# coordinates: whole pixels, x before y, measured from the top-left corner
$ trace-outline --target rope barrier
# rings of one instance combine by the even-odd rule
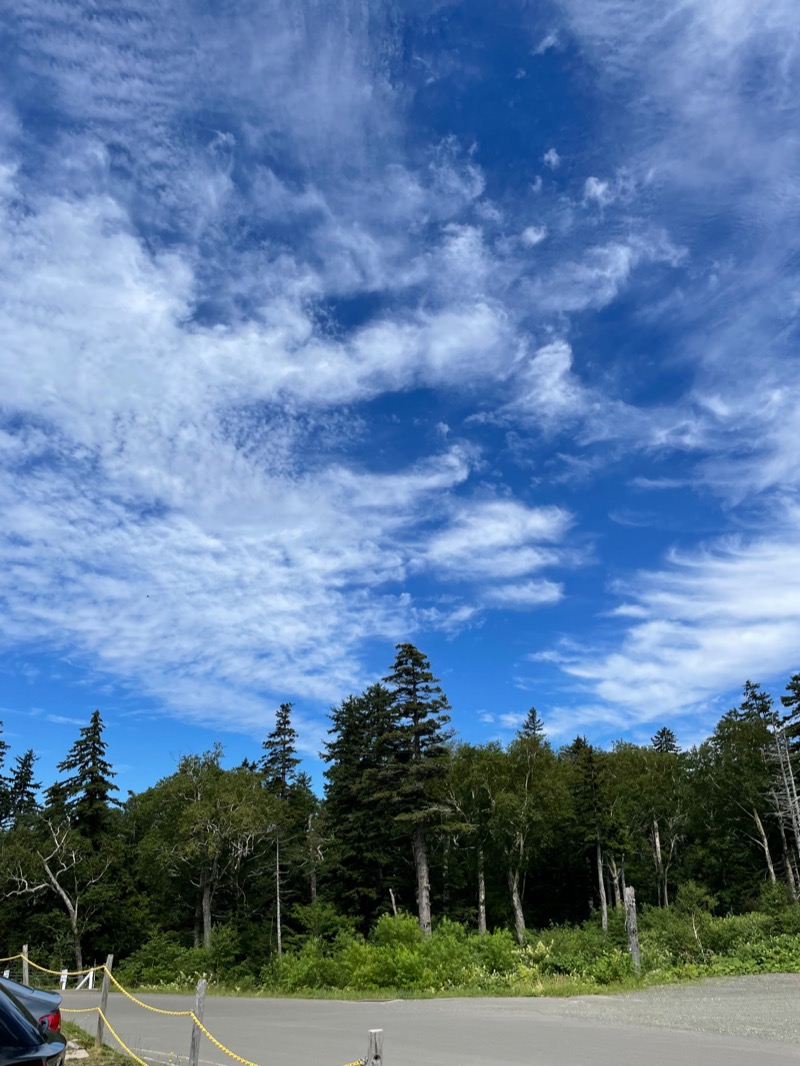
[[[28,959],[28,965],[41,972],[59,977],[64,976],[83,976],[89,973],[93,970],[104,969],[104,966],[86,968],[86,969],[70,971],[62,970],[52,970],[41,966]],[[24,960],[24,956],[20,954],[0,960],[0,963],[20,960]]]
[[[227,1048],[209,1032],[202,1023],[196,1017],[192,1011],[193,1021],[209,1040],[220,1050],[244,1066],[257,1066],[257,1064],[251,1062],[245,1058],[238,1055]]]
[[[120,1046],[131,1058],[142,1066],[149,1066],[146,1062],[137,1056],[120,1038],[111,1025],[101,1009],[97,1008],[98,1014],[103,1020],[106,1027]]]
[[[193,1011],[189,1010],[183,1011],[172,1011],[159,1008],[147,1004],[140,1000],[124,988],[114,976],[111,972],[107,971],[105,965],[98,968],[106,970],[109,978],[119,991],[131,1001],[142,1008],[155,1013],[168,1016],[183,1017],[190,1017],[197,1020]]]
[[[100,1007],[92,1007],[90,1008],[80,1009],[62,1008],[62,1013],[78,1014],[91,1013],[97,1013],[103,1021],[106,1027],[122,1049],[127,1055],[142,1066],[149,1066],[146,1062],[135,1054],[122,1040],[111,1025],[106,1016]]]
[[[70,971],[58,971],[46,969],[28,960],[29,964],[41,972],[57,976],[82,976],[94,970],[105,971],[110,980],[123,995],[139,1007],[160,1015],[175,1017],[189,1017],[198,1028],[218,1049],[243,1066],[257,1066],[259,1065],[238,1055],[219,1041],[203,1024],[193,1010],[173,1011],[155,1007],[140,1000],[122,986],[118,980],[104,964],[84,970]],[[100,1007],[80,1009],[62,1007],[62,1012],[76,1014],[97,1012],[100,1016],[116,1041],[131,1058],[142,1066],[149,1066],[127,1047],[109,1023]],[[360,1059],[345,1066],[364,1066],[364,1060]],[[0,959],[0,962],[22,959],[22,954],[4,959]]]
[[[40,966],[28,960],[30,965],[41,972],[61,977],[62,976],[83,976],[89,973],[93,970],[101,969],[103,967],[90,967],[81,970],[67,971],[62,970],[58,971],[48,969]]]

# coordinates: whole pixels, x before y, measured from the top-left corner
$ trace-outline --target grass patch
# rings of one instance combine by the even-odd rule
[[[89,1053],[89,1060],[81,1060],[89,1066],[130,1066],[132,1060],[122,1053],[105,1045],[99,1048],[95,1047],[94,1037],[76,1023],[62,1018],[62,1032],[65,1038],[74,1042]]]

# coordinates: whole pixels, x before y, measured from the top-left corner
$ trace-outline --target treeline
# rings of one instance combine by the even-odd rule
[[[27,942],[33,956],[81,967],[112,952],[142,978],[169,980],[175,965],[255,977],[308,950],[308,944],[339,943],[342,972],[355,965],[356,946],[408,935],[408,912],[436,955],[437,929],[454,950],[456,924],[476,933],[479,956],[528,943],[528,929],[596,919],[599,936],[618,937],[625,884],[635,885],[638,899],[656,915],[701,899],[704,914],[738,915],[781,897],[790,908],[800,895],[800,673],[792,676],[778,701],[748,680],[740,704],[723,715],[709,739],[685,752],[665,725],[646,746],[620,741],[603,751],[581,737],[555,750],[534,707],[509,744],[461,744],[450,729],[448,703],[426,657],[412,644],[401,644],[388,677],[331,709],[323,798],[316,796],[298,758],[291,703],[282,704],[260,750],[236,768],[222,767],[223,747],[181,758],[174,773],[143,792],[120,799],[97,710],[59,766],[60,779],[43,790],[35,778],[35,751],[24,751],[8,768],[9,747],[0,741],[1,937],[8,955]]]

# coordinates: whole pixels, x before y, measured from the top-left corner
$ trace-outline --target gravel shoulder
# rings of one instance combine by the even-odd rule
[[[698,983],[657,987],[617,996],[585,996],[564,1000],[564,1015],[607,1022],[743,1036],[800,1045],[800,974],[770,974],[765,975],[709,979]]]

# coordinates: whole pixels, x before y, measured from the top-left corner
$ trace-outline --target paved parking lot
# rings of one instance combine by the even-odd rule
[[[358,1002],[209,997],[206,1001],[205,1025],[227,1046],[260,1066],[341,1066],[365,1055],[369,1028],[384,1029],[384,1066],[639,1066],[780,1066],[800,1063],[800,975],[773,975],[650,989],[620,996],[579,997],[571,999],[461,999]],[[110,998],[108,1017],[123,1039],[147,1057],[175,1062],[188,1054],[191,1022],[145,1012],[117,993]],[[148,995],[141,998],[155,1006],[176,1011],[192,1007],[192,997]],[[97,992],[66,992],[64,1006],[88,1006],[98,1001]],[[203,1038],[200,1059],[216,1063],[231,1062]],[[91,1027],[90,1015],[72,1017]]]

